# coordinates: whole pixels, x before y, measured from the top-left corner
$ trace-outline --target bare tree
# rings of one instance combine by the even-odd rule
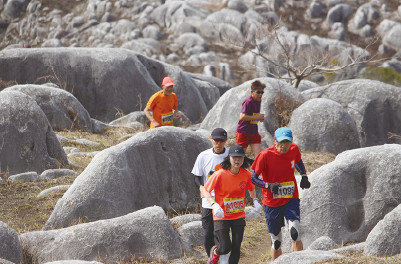
[[[302,80],[313,75],[323,75],[328,79],[340,72],[347,73],[352,76],[368,63],[376,62],[389,59],[388,58],[376,59],[377,55],[371,56],[367,49],[379,39],[373,39],[364,49],[360,47],[336,40],[326,39],[315,36],[310,36],[287,30],[281,20],[277,23],[272,24],[267,21],[250,23],[246,24],[241,35],[238,29],[233,29],[233,24],[229,21],[217,22],[214,27],[220,37],[220,42],[217,44],[237,50],[246,54],[240,57],[239,64],[245,72],[253,71],[280,79],[284,79],[297,89]]]

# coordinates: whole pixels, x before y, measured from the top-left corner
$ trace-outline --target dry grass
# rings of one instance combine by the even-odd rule
[[[62,177],[56,179],[38,182],[14,183],[6,181],[0,184],[0,200],[1,206],[0,219],[20,234],[27,232],[41,230],[53,210],[58,199],[62,197],[64,191],[59,191],[42,198],[37,198],[38,193],[48,188],[60,185],[72,184],[76,177]],[[253,220],[247,222],[242,246],[240,264],[258,263],[266,263],[271,260],[270,253],[270,239],[265,222]],[[95,134],[84,132],[76,132],[67,131],[57,132],[57,134],[71,139],[84,138],[101,144],[99,146],[93,147],[71,143],[64,145],[78,148],[83,152],[99,151],[118,144],[121,137],[128,134],[132,134],[137,132],[130,129],[122,128],[112,128],[101,134]],[[113,263],[126,264],[153,263],[151,264],[164,263],[181,263],[206,264],[207,262],[203,247],[196,247],[194,255],[188,254],[182,257],[179,261],[175,260],[168,261],[158,260],[149,261],[134,256],[129,260],[124,260],[114,261]],[[306,167],[308,174],[321,166],[334,160],[335,155],[328,153],[324,153],[302,152],[302,158]],[[349,254],[344,260],[321,262],[322,263],[395,263],[401,263],[401,257],[388,258],[382,259],[383,258],[366,257],[359,253]],[[202,208],[198,207],[188,208],[184,210],[166,212],[169,218],[179,215],[191,213],[200,213]],[[70,158],[82,166],[79,168],[69,167],[79,173],[90,163],[91,157]],[[229,147],[234,143],[235,139],[230,139],[225,146]],[[247,153],[248,157],[253,155],[249,148]],[[103,263],[111,263],[105,260]]]

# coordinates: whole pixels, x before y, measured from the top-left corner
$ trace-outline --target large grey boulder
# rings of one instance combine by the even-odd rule
[[[190,250],[192,246],[202,246],[203,244],[203,239],[204,231],[202,225],[202,221],[192,221],[192,222],[184,224],[176,230],[180,236],[184,246],[188,251]]]
[[[22,256],[22,250],[19,238],[17,232],[10,227],[6,224],[4,222],[0,221],[0,254],[1,258],[10,261],[14,263],[21,263],[23,259]]]
[[[327,5],[326,7],[325,3],[319,0],[313,0],[309,7],[310,17],[313,18],[322,18],[325,16]]]
[[[4,259],[0,258],[0,264],[15,264],[15,263]]]
[[[318,263],[324,261],[334,260],[338,260],[346,257],[344,256],[339,254],[318,250],[304,250],[302,251],[294,252],[282,255],[273,261],[272,264],[300,264],[298,263],[307,264]]]
[[[206,115],[208,110],[194,82],[178,67],[163,63],[125,49],[93,48],[58,48],[56,49],[12,49],[0,51],[0,78],[4,81],[14,80],[18,83],[34,83],[37,78],[43,76],[56,75],[60,82],[66,84],[66,90],[72,93],[86,109],[92,118],[108,123],[114,119],[117,112],[129,113],[138,110],[143,110],[151,95],[160,90],[162,79],[166,76],[170,76],[176,84],[174,91],[177,95],[179,103],[178,109],[184,112],[189,119],[193,122]]]
[[[333,24],[337,22],[346,23],[351,15],[353,14],[354,10],[350,5],[346,4],[340,4],[336,5],[329,10],[326,18],[326,22],[331,26]]]
[[[58,168],[68,164],[68,160],[62,147],[50,125],[46,116],[42,110],[32,98],[20,92],[14,91],[1,91],[0,96],[0,169],[2,172],[8,171],[10,175],[27,172],[28,171],[33,171],[39,174],[45,170]]]
[[[196,85],[205,103],[207,108],[210,109],[214,106],[219,99],[220,97],[220,93],[218,88],[212,84],[208,82],[196,79],[193,79],[193,81]]]
[[[315,98],[307,101],[299,107],[293,111],[288,127],[293,131],[294,142],[302,149],[317,152],[327,152],[337,154],[350,149],[359,148],[359,136],[354,122],[349,113],[338,103],[332,100],[324,98]]]
[[[203,38],[211,42],[218,43],[223,40],[233,42],[238,39],[242,39],[245,33],[251,33],[249,32],[245,32],[248,27],[246,26],[248,21],[247,17],[243,14],[235,10],[224,8],[220,10],[212,13],[207,16],[202,22],[199,28],[199,32]]]
[[[209,10],[200,4],[195,1],[167,1],[162,5],[161,5],[156,8],[150,13],[150,17],[162,28],[174,28],[182,23],[186,21],[190,23],[193,21],[202,21],[210,12]]]
[[[401,134],[401,97],[400,88],[377,81],[361,79],[350,80],[342,81],[317,88],[310,89],[302,93],[305,99],[318,98],[328,98],[342,105],[348,112],[354,121],[359,135],[360,146],[363,147],[378,145],[386,143],[401,143],[401,140],[387,137],[389,132],[397,134]]]
[[[393,27],[387,32],[382,41],[383,44],[397,51],[400,51],[401,49],[400,38],[401,40],[401,25],[398,23],[397,25]]]
[[[42,109],[54,130],[63,130],[67,129],[72,130],[76,129],[85,131],[92,132],[92,124],[90,115],[78,100],[70,93],[64,90],[44,85],[38,85],[29,84],[25,85],[17,85],[4,89],[4,91],[12,90],[21,92],[33,98]]]
[[[350,23],[351,27],[355,29],[359,29],[363,27],[369,23],[373,23],[380,15],[379,13],[374,6],[370,3],[365,3],[358,8],[353,18]]]
[[[1,18],[5,21],[10,22],[14,19],[19,17],[20,13],[24,12],[30,1],[31,0],[8,0],[10,1],[5,1],[7,2],[4,7],[4,9],[1,14]]]
[[[204,81],[208,82],[212,84],[218,88],[220,93],[220,96],[233,87],[231,84],[219,78],[202,74],[190,73],[188,72],[187,74],[193,79]]]
[[[324,251],[335,249],[339,247],[339,245],[332,240],[332,239],[327,236],[322,236],[314,241],[308,248],[310,250],[326,250]]]
[[[401,205],[399,205],[384,217],[372,230],[369,234],[366,240],[366,246],[364,251],[367,256],[381,256],[379,257],[392,256],[401,253],[400,245],[401,237]]]
[[[401,157],[401,146],[397,144],[379,146],[349,150],[338,155],[334,161],[315,170],[310,175],[311,188],[301,192],[301,216],[300,231],[304,247],[308,247],[312,242],[322,236],[327,236],[337,243],[352,243],[365,241],[367,236],[379,221],[388,213],[401,203],[401,194],[399,190],[401,186],[400,179],[401,169],[398,162]]]
[[[199,35],[195,33],[185,33],[181,35],[175,40],[175,42],[179,47],[181,49],[186,53],[188,53],[190,49],[194,48],[195,47],[199,47],[202,52],[210,50],[209,49],[209,47],[205,40]]]
[[[199,193],[194,184],[191,175],[192,168],[198,154],[202,151],[211,147],[210,141],[199,133],[175,127],[163,127],[139,133],[127,140],[115,146],[98,153],[84,171],[77,177],[72,185],[56,205],[52,214],[46,223],[44,229],[67,226],[75,220],[80,218],[86,221],[93,221],[117,217],[153,205],[158,205],[168,210],[173,209],[178,210],[192,206],[199,202]]]
[[[218,101],[206,116],[201,125],[200,129],[212,130],[217,127],[222,127],[228,132],[229,136],[234,136],[236,130],[243,101],[249,96],[251,95],[251,83],[256,80],[251,80],[231,89],[221,96]],[[280,100],[282,107],[286,104],[293,106],[294,105],[298,105],[304,102],[302,95],[295,88],[283,81],[271,78],[260,78],[259,80],[266,85],[262,99],[261,106],[261,113],[265,113],[265,120],[263,123],[259,123],[259,126],[264,126],[268,133],[273,134],[276,128],[278,128],[278,117],[276,109],[274,105],[276,100]]]
[[[143,111],[135,111],[133,112],[128,114],[114,120],[109,123],[109,125],[114,126],[127,126],[129,127],[137,122],[138,122],[143,125],[150,125],[150,122]]]
[[[81,260],[94,261],[100,259],[108,263],[117,261],[117,259],[128,261],[133,255],[136,258],[144,258],[148,260],[165,260],[179,258],[182,254],[182,250],[179,238],[162,208],[157,206],[153,206],[116,218],[77,225],[58,230],[42,231],[31,232],[20,235],[21,243],[26,254],[38,263],[49,262],[55,260]]]

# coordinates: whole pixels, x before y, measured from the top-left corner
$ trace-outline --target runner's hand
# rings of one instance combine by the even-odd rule
[[[217,202],[214,202],[212,205],[214,215],[218,218],[224,218],[224,212],[223,210]]]
[[[302,178],[300,183],[300,187],[303,189],[307,188],[306,189],[310,188],[311,184],[308,179],[308,176],[306,175],[302,175]]]
[[[254,211],[258,213],[260,212],[262,207],[259,203],[257,199],[256,198],[253,200],[254,206]]]
[[[155,120],[153,121],[152,122],[155,128],[160,126],[160,124]]]
[[[279,187],[281,187],[281,184],[276,182],[274,183],[266,183],[265,188],[270,190],[270,192],[271,190],[273,194],[278,194]]]

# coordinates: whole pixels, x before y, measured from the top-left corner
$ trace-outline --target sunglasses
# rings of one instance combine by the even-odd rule
[[[221,143],[226,141],[227,140],[219,139],[212,139],[216,142]]]
[[[254,92],[258,94],[264,94],[264,91],[253,90],[253,92]]]

